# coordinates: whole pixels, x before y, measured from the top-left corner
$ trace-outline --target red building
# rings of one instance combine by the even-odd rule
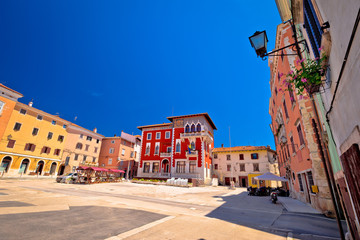
[[[142,132],[142,139],[141,158],[138,173],[138,177],[145,178],[173,178],[202,179],[206,182],[209,182],[211,178],[212,159],[210,154],[211,150],[214,146],[214,139],[213,131],[217,129],[213,122],[207,113],[176,116],[166,118],[171,122],[161,124],[142,126],[138,127]]]

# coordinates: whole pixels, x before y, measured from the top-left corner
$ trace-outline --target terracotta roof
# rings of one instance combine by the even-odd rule
[[[165,123],[161,124],[156,124],[150,125],[140,126],[136,127],[141,130],[144,128],[158,127],[165,126],[170,126],[173,124],[171,123]]]
[[[102,137],[104,137],[104,135],[98,133],[85,128],[73,123],[70,123],[71,126],[77,127],[87,131],[87,132],[91,132],[93,134],[98,135]]]
[[[214,148],[212,151],[214,153],[219,152],[242,151],[250,151],[267,150],[275,153],[277,152],[273,150],[269,147],[263,146],[237,146],[229,148],[231,147]]]
[[[4,85],[0,83],[0,87],[2,87],[13,92],[22,96],[22,97],[24,96],[20,93]]]
[[[205,116],[205,117],[213,128],[213,129],[217,130],[216,126],[215,125],[210,117],[208,113],[199,113],[197,114],[192,114],[188,115],[176,116],[167,117],[167,119],[169,119],[172,123],[173,121],[173,119],[184,118],[199,116]]]

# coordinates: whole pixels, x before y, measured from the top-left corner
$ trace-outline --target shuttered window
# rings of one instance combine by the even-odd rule
[[[16,141],[14,140],[8,140],[7,148],[13,148],[15,144]]]
[[[304,0],[303,2],[304,18],[304,23],[305,29],[308,35],[312,49],[314,53],[315,57],[320,57],[320,53],[319,49],[321,46],[321,40],[323,32],[319,21],[316,15],[313,4],[312,4],[311,0]]]

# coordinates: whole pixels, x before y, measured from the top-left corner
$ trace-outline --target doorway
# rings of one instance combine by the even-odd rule
[[[61,165],[59,168],[58,174],[59,176],[64,174],[65,169],[65,165]]]
[[[9,171],[12,160],[12,158],[8,156],[4,157],[0,165],[0,167],[3,173],[7,173]]]
[[[20,166],[19,173],[26,174],[27,171],[30,163],[29,159],[24,159],[21,164]]]
[[[43,161],[39,161],[37,166],[36,171],[37,175],[41,175],[43,171],[44,163]]]
[[[54,162],[51,164],[50,173],[50,175],[53,175],[55,173],[57,164]]]

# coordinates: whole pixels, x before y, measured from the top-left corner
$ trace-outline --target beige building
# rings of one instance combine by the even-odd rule
[[[261,146],[258,147],[254,146],[239,146],[235,147],[228,147],[214,148],[212,152],[213,154],[213,177],[216,177],[221,185],[230,185],[231,178],[235,182],[235,186],[246,187],[250,186],[257,187],[257,183],[253,178],[268,172],[279,175],[278,165],[276,157],[276,152],[269,147]],[[269,183],[262,182],[261,185],[276,187],[278,186],[276,182],[267,182]]]
[[[65,141],[65,145],[61,159],[62,160],[59,169],[58,175],[74,172],[78,166],[98,166],[98,162],[102,140],[105,137],[102,135],[97,133],[97,129],[96,128],[92,131],[86,129],[74,124],[69,124],[66,129],[67,133],[67,137]]]

